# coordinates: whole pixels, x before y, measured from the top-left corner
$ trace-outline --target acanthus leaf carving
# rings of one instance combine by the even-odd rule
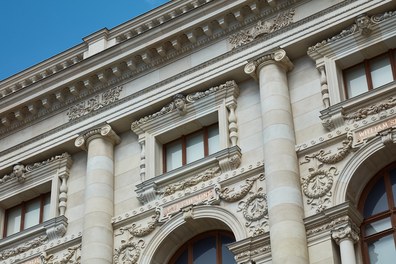
[[[46,254],[48,253],[44,252],[40,255],[41,263],[44,264],[81,264],[81,244],[74,246],[68,248],[66,253],[63,254],[63,257],[56,257],[52,254],[48,255]]]
[[[372,105],[367,107],[361,108],[354,112],[354,113],[342,115],[345,120],[350,120],[352,123],[356,121],[362,120],[371,115],[377,114],[393,107],[396,106],[396,97],[389,97],[386,102],[380,102],[382,103]]]
[[[257,180],[263,181],[265,177],[263,173],[257,176],[249,179],[245,180],[246,184],[240,187],[239,191],[235,191],[232,187],[232,189],[227,188],[221,189],[220,187],[216,187],[216,193],[219,195],[220,199],[221,199],[227,202],[232,203],[240,200],[246,196],[252,188],[254,184]]]
[[[0,252],[0,260],[5,260],[18,254],[23,253],[31,249],[36,248],[44,244],[48,241],[48,237],[45,235],[43,235],[36,238],[26,242],[25,243],[14,248],[8,249]]]

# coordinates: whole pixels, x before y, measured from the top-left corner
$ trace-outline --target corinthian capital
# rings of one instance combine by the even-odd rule
[[[93,139],[99,137],[103,137],[110,141],[114,144],[119,144],[120,142],[120,138],[112,129],[110,125],[107,124],[103,126],[98,128],[93,129],[79,136],[75,141],[75,146],[87,151],[88,149],[89,142]]]
[[[285,71],[289,71],[293,69],[293,65],[289,58],[287,57],[286,53],[283,49],[279,49],[268,53],[257,59],[250,61],[246,64],[244,69],[245,73],[250,75],[256,80],[257,80],[259,75],[258,74],[261,68],[269,64],[275,63],[282,66],[285,70]]]
[[[350,223],[349,223],[344,226],[334,229],[331,233],[332,237],[338,245],[339,244],[344,240],[350,240],[354,242],[355,243],[359,241],[359,237],[358,233],[357,228],[354,224]]]

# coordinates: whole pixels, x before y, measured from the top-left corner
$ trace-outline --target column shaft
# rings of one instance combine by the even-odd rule
[[[275,264],[281,264],[290,263],[297,264],[308,263],[308,252],[307,247],[306,232],[303,220],[304,214],[300,184],[299,172],[297,156],[295,150],[295,138],[292,113],[287,78],[287,69],[291,64],[282,50],[281,55],[281,59],[286,57],[288,64],[285,64],[277,60],[279,54],[275,54],[275,58],[261,62],[258,68],[262,117],[263,125],[264,161],[266,180],[266,188],[268,200],[269,212],[270,235],[272,256],[272,262]]]
[[[355,252],[354,247],[354,241],[351,239],[343,239],[339,244],[340,247],[341,261],[342,264],[356,264]]]

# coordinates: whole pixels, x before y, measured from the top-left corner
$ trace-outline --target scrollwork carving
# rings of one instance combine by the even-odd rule
[[[377,114],[381,112],[396,106],[396,97],[391,97],[385,102],[381,102],[381,103],[362,108],[361,108],[355,112],[350,114],[343,115],[344,120],[351,120],[353,124],[353,122],[361,120],[371,115]]]
[[[47,236],[43,235],[36,238],[25,243],[14,248],[8,249],[1,252],[0,253],[0,260],[5,260],[18,254],[23,253],[31,249],[36,248],[46,243],[48,239]]]
[[[142,228],[134,223],[134,224],[131,225],[123,228],[120,228],[120,233],[114,235],[117,236],[122,235],[126,232],[128,233],[130,237],[143,237],[149,234],[154,231],[158,224],[160,216],[160,211],[156,210],[154,215],[152,217],[152,221],[147,224],[147,226]]]
[[[63,257],[56,257],[52,254],[48,255],[46,254],[48,253],[44,252],[40,255],[41,263],[44,264],[80,264],[81,262],[81,244],[75,246],[67,248],[67,252],[63,254]]]
[[[140,240],[136,242],[129,240],[127,241],[122,241],[122,245],[117,249],[115,249],[115,251],[114,260],[115,264],[123,264],[125,263],[130,264],[134,264],[138,261],[141,254],[141,250],[144,248],[145,244],[143,240]]]
[[[230,203],[238,201],[245,197],[249,192],[257,180],[263,181],[265,177],[264,178],[264,174],[261,174],[257,176],[250,179],[245,180],[246,184],[240,187],[239,191],[235,191],[233,187],[232,189],[227,188],[221,189],[219,186],[215,189],[220,198],[221,199],[225,201]]]

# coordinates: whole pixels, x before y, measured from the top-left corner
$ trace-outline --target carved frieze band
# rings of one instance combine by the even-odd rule
[[[48,241],[48,237],[45,235],[43,235],[28,241],[23,244],[18,246],[14,248],[8,249],[0,252],[0,260],[5,260],[18,254],[23,253],[31,249],[36,248],[44,244]]]
[[[97,110],[103,107],[111,104],[118,100],[123,87],[121,86],[117,86],[95,96],[81,102],[69,108],[67,112],[68,118],[69,116],[69,121],[79,118]]]
[[[141,125],[158,118],[168,113],[172,112],[176,110],[182,115],[186,114],[186,104],[193,103],[203,98],[211,95],[222,90],[226,90],[232,87],[237,87],[236,82],[232,80],[218,86],[211,87],[205,91],[192,93],[185,96],[181,94],[177,94],[173,97],[173,101],[161,108],[161,110],[152,114],[139,119],[135,121],[131,124],[131,128],[134,132]]]
[[[79,245],[73,246],[68,248],[66,253],[64,253],[62,257],[56,257],[52,254],[48,254],[44,251],[40,256],[41,264],[80,264],[81,262],[81,244],[77,244]]]
[[[276,18],[271,21],[258,21],[253,27],[239,32],[235,34],[230,37],[229,41],[233,49],[251,42],[256,39],[263,35],[269,34],[287,26],[293,23],[293,19],[295,12],[294,8],[288,11],[283,13],[279,13]]]
[[[90,140],[95,137],[103,137],[108,139],[114,143],[112,144],[119,144],[121,140],[120,138],[111,127],[111,126],[107,124],[103,126],[98,128],[93,129],[76,138],[75,142],[75,146],[80,148],[86,151],[88,150],[88,145]]]
[[[314,52],[318,49],[330,43],[335,42],[346,37],[358,32],[359,33],[364,36],[369,36],[372,31],[372,29],[375,25],[380,23],[385,20],[396,17],[396,11],[390,11],[380,14],[374,15],[370,17],[367,15],[363,14],[356,17],[355,21],[352,25],[347,28],[343,30],[338,34],[314,45],[314,46],[308,48],[308,53]]]
[[[67,153],[62,153],[64,154],[54,156],[46,160],[32,164],[26,165],[26,166],[22,164],[17,164],[13,166],[13,171],[9,174],[5,175],[0,178],[0,185],[12,180],[16,180],[19,182],[23,182],[26,178],[26,174],[24,173],[28,173],[31,172],[40,167],[46,166],[47,165],[58,160],[66,158],[70,158],[70,155]]]
[[[287,56],[285,50],[281,49],[279,49],[272,52],[268,53],[257,59],[249,62],[246,64],[244,69],[245,73],[250,75],[256,80],[258,80],[259,72],[259,71],[264,65],[272,63],[279,63],[287,70],[285,71],[289,71],[293,68],[293,64]]]
[[[346,120],[350,120],[352,123],[366,118],[367,117],[372,115],[377,114],[386,110],[392,108],[396,106],[396,97],[389,97],[386,102],[382,102],[367,107],[361,108],[354,112],[349,114],[343,114],[343,118]]]

